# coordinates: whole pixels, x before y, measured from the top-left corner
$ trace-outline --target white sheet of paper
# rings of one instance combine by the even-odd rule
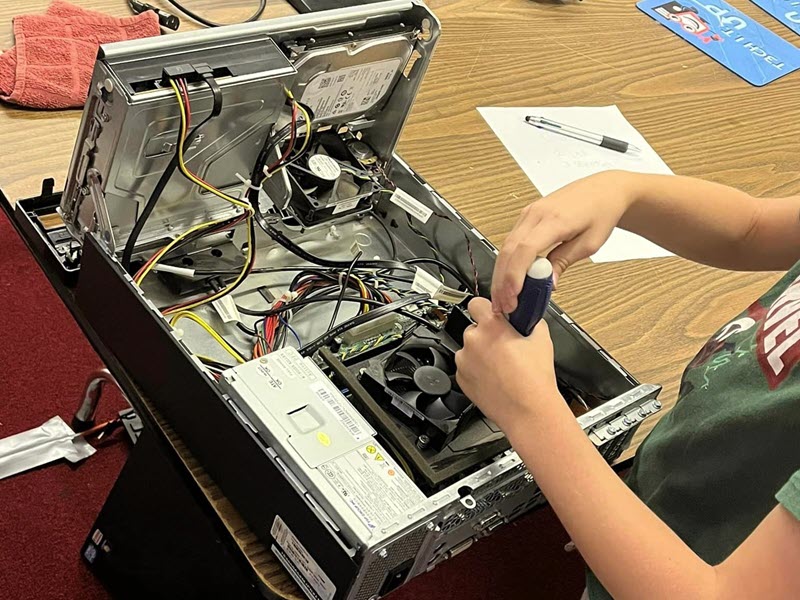
[[[606,170],[619,169],[643,173],[673,174],[669,168],[642,136],[626,119],[616,106],[600,107],[481,107],[477,109],[543,197],[576,180]],[[617,228],[606,243],[590,258],[595,262],[609,262],[635,259],[671,256],[670,252],[637,235]],[[642,150],[637,154],[617,152],[555,133],[539,129],[525,123],[524,118],[529,115],[541,116],[576,127],[629,142]]]

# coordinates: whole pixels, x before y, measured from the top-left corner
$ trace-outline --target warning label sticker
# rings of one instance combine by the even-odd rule
[[[279,558],[289,560],[294,568],[289,570],[295,577],[299,576],[302,580],[298,581],[303,588],[311,587],[316,595],[323,600],[331,600],[335,594],[336,587],[327,575],[289,528],[279,515],[276,515],[271,531],[273,537],[285,556],[278,554]]]
[[[402,61],[398,58],[355,66],[319,74],[310,81],[303,93],[302,102],[311,108],[316,119],[321,119],[365,112],[377,104],[389,89]]]
[[[379,445],[373,441],[353,451],[320,466],[319,470],[368,529],[373,530],[390,525],[424,501],[425,496]]]

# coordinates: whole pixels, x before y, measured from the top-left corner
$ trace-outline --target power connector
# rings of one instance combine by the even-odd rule
[[[129,0],[129,5],[132,11],[136,14],[141,14],[148,11],[155,12],[158,17],[160,25],[165,28],[176,31],[180,28],[180,19],[176,16],[172,14],[146,3],[136,0]]]

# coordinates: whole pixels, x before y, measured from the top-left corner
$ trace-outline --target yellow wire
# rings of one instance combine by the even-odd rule
[[[311,119],[309,113],[298,103],[294,102],[293,96],[289,95],[290,99],[295,103],[297,107],[303,114],[306,125],[306,132],[303,143],[297,154],[298,155],[305,151],[309,143],[311,134]],[[267,175],[267,177],[272,177],[286,167],[286,163]]]
[[[252,230],[252,225],[251,221],[254,211],[249,203],[240,201],[206,184],[197,178],[186,168],[183,155],[183,148],[187,131],[186,111],[180,91],[174,81],[170,79],[170,84],[175,92],[181,116],[181,134],[178,147],[179,167],[185,175],[199,186],[213,193],[223,199],[237,206],[244,208],[248,215],[246,222],[247,230],[247,256],[244,267],[234,282],[219,292],[175,310],[187,311],[222,297],[238,285],[247,276],[248,266],[252,260],[253,247]],[[168,252],[183,239],[190,234],[201,229],[219,224],[228,219],[221,219],[197,225],[191,228],[179,236],[159,252],[156,257],[137,279],[136,283],[141,284],[145,277]],[[165,315],[171,314],[175,311],[165,311]]]
[[[215,341],[233,357],[235,358],[238,363],[244,363],[245,359],[231,346],[205,321],[197,315],[186,310],[183,310],[176,313],[170,321],[170,325],[174,328],[177,322],[184,318],[191,320],[201,326],[206,332],[210,334]]]
[[[177,237],[165,247],[158,251],[157,256],[139,276],[135,281],[140,285],[144,279],[152,270],[157,264],[161,258],[186,237],[200,229],[212,227],[222,223],[229,219],[225,218],[199,224],[192,227]]]
[[[308,145],[310,140],[311,132],[311,126],[312,128],[311,119],[309,114],[298,102],[297,104],[298,109],[302,112],[306,126],[306,132],[304,137],[304,141],[299,152],[300,153],[304,152]]]
[[[251,262],[253,249],[252,228],[251,223],[252,215],[246,220],[247,232],[247,256],[244,267],[235,280],[228,286],[215,294],[181,307],[174,310],[179,310],[184,311],[192,309],[213,301],[227,294],[230,290],[234,288],[247,276],[248,266]],[[165,311],[164,314],[169,315],[175,311]]]
[[[366,287],[362,280],[352,275],[350,276],[356,280],[359,286],[362,298],[370,298]],[[362,308],[362,314],[369,311],[369,305],[364,304]]]
[[[187,125],[186,112],[180,90],[174,80],[170,79],[170,83],[176,95],[181,117],[181,138],[178,145],[179,168],[184,175],[200,187],[228,202],[246,210],[252,213],[252,208],[249,203],[237,199],[207,184],[196,176],[186,167],[184,158],[183,149],[184,144],[187,133]]]

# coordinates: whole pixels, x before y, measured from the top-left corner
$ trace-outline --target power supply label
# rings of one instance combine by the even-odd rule
[[[336,395],[340,396],[337,389],[337,394],[333,394],[321,381],[310,386],[314,393],[326,407],[330,410],[333,415],[353,437],[356,442],[360,442],[372,436],[372,432],[360,416],[357,416],[354,409],[348,403],[339,401]]]
[[[401,59],[395,58],[318,74],[309,82],[302,96],[302,102],[308,105],[312,110],[316,119],[322,119],[349,114],[366,112],[378,103],[390,88],[401,63]]]
[[[283,562],[289,560],[292,566],[285,565],[290,572],[294,575],[295,579],[302,578],[297,582],[304,588],[311,587],[317,596],[323,600],[331,600],[335,594],[336,587],[327,575],[278,514],[276,516],[270,532],[275,541],[283,552],[275,552],[276,556]]]
[[[409,512],[417,508],[426,498],[413,482],[396,464],[378,444],[373,441],[357,449],[320,466],[319,470],[367,528],[373,530],[387,527]]]

